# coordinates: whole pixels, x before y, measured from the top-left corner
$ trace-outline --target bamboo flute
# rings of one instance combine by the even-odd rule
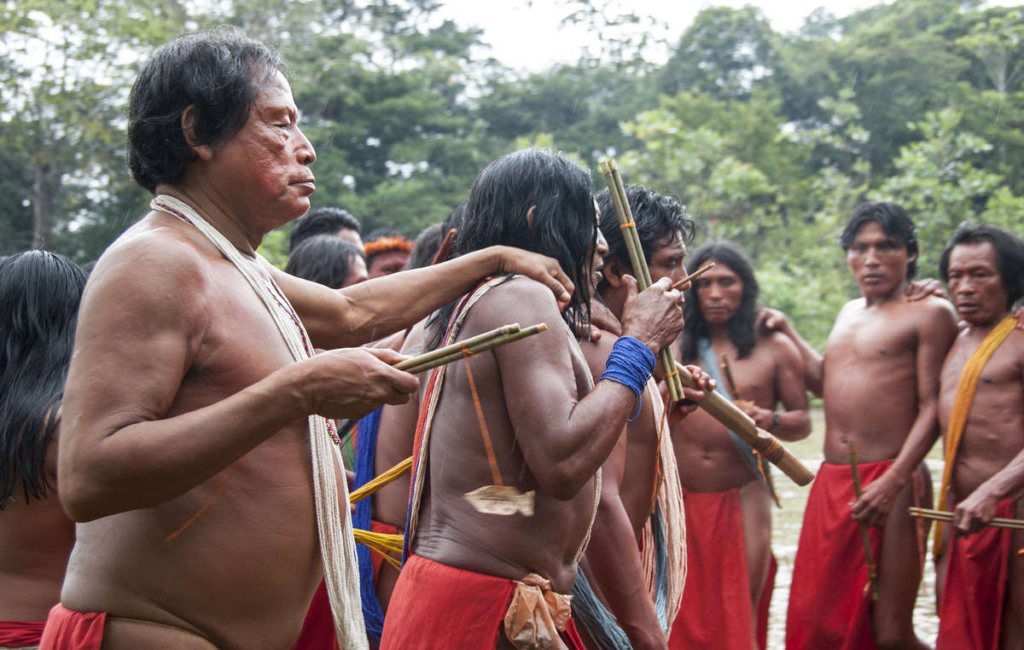
[[[634,221],[623,184],[614,160],[606,160],[601,165],[606,179],[630,258],[631,264],[638,283],[638,287],[642,292],[652,284],[651,278],[636,230]],[[664,372],[670,400],[679,402],[683,397],[682,387],[674,360],[669,349],[665,347],[658,355]]]
[[[547,330],[546,324],[542,323],[518,331],[492,336],[488,339],[471,345],[465,345],[460,342],[435,351],[445,350],[445,354],[439,356],[435,355],[432,359],[422,360],[423,355],[406,360],[401,363],[416,362],[407,364],[403,370],[415,374],[470,356],[534,335]]]
[[[753,420],[720,394],[702,389],[684,366],[676,366],[670,352],[665,349],[672,364],[671,369],[663,365],[667,373],[676,372],[672,377],[678,380],[682,387],[703,391],[706,397],[696,402],[699,406],[732,431],[770,462],[775,465],[798,485],[805,486],[814,479],[814,474],[786,449],[773,435],[759,428]],[[624,227],[623,232],[632,236],[624,237],[638,284],[642,283],[641,276],[648,277],[646,261],[642,256],[642,250],[636,237],[635,227]],[[631,215],[628,222],[623,221],[625,213],[620,211],[621,201],[625,196],[625,192],[620,196],[616,190],[616,177],[621,187],[621,180],[611,159],[601,164],[621,225],[632,221]],[[682,389],[678,391],[679,398],[673,398],[672,382],[668,381],[670,399],[682,399]],[[628,210],[628,201],[625,206]]]
[[[859,521],[859,527],[863,545],[865,558],[868,570],[868,583],[865,588],[870,590],[872,601],[878,601],[877,574],[877,567],[874,559],[868,532],[868,524]],[[856,452],[854,442],[851,438],[848,443],[852,476],[854,484],[854,492],[857,499],[861,497],[862,491]]]
[[[459,351],[464,347],[471,349],[476,345],[503,335],[514,333],[520,331],[520,327],[518,323],[503,326],[467,339],[458,343],[440,348],[399,362],[394,367],[399,370],[406,370],[426,363]]]
[[[954,513],[916,507],[910,507],[909,510],[911,516],[946,522],[952,522],[954,518]],[[1000,518],[994,518],[986,525],[998,528],[1017,529],[1024,530],[1024,520]]]
[[[711,262],[698,270],[686,276],[671,286],[671,289],[680,289],[687,283],[695,279],[701,275],[715,267],[715,262]]]

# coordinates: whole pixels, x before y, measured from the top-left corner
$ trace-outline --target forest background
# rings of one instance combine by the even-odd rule
[[[626,180],[679,196],[699,225],[696,243],[722,236],[741,244],[755,263],[763,303],[787,311],[812,343],[820,347],[841,304],[857,294],[836,238],[851,209],[864,200],[894,200],[909,209],[919,227],[921,275],[936,277],[938,255],[955,226],[965,220],[992,222],[1024,235],[1024,12],[1021,7],[988,7],[976,0],[896,0],[838,18],[819,9],[795,32],[777,33],[758,8],[710,7],[700,12],[662,65],[646,59],[657,18],[620,10],[613,0],[563,0],[565,22],[586,25],[594,40],[577,61],[536,72],[516,71],[488,57],[481,31],[438,18],[439,3],[428,0],[7,0],[0,7],[0,256],[33,246],[50,248],[83,263],[94,259],[147,209],[148,195],[132,183],[125,165],[125,105],[131,83],[149,52],[178,32],[232,24],[282,50],[305,130],[317,150],[315,205],[341,205],[361,219],[365,232],[387,225],[412,236],[463,201],[478,171],[500,154],[534,144],[563,150],[593,171],[597,189],[603,186],[596,162],[614,155]],[[279,265],[285,260],[289,225],[268,235],[260,251]]]

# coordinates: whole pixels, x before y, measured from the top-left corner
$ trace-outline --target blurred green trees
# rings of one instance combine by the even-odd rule
[[[84,262],[94,258],[144,211],[148,198],[128,177],[124,157],[125,104],[131,80],[148,53],[174,33],[224,24],[235,25],[281,49],[307,134],[317,149],[315,205],[342,205],[362,219],[367,230],[388,224],[410,234],[442,218],[465,197],[477,172],[497,155],[536,142],[564,150],[595,171],[600,158],[616,156],[627,182],[642,182],[680,197],[700,224],[696,243],[713,236],[735,239],[755,261],[765,303],[787,310],[815,344],[821,344],[840,305],[855,294],[836,236],[850,212],[861,200],[894,199],[912,212],[920,230],[923,275],[935,275],[935,260],[953,228],[964,219],[992,221],[1024,235],[1024,12],[1019,8],[986,8],[976,0],[896,0],[838,18],[818,9],[796,33],[776,33],[758,8],[709,7],[698,15],[661,66],[644,59],[645,48],[659,39],[657,18],[619,11],[608,0],[562,0],[567,22],[586,25],[596,39],[577,61],[538,72],[518,72],[488,58],[480,31],[440,19],[437,0],[120,0],[9,0],[0,7],[0,256],[34,245],[54,248]],[[263,251],[277,264],[286,256],[288,226],[268,236]]]

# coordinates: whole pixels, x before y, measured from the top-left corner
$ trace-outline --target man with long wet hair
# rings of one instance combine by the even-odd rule
[[[60,411],[68,365],[70,361],[78,308],[86,278],[78,266],[64,257],[44,251],[28,251],[0,261],[0,586],[0,647],[34,647],[39,644],[48,611],[59,601],[61,584],[74,539],[74,526],[56,498],[56,440],[61,421]]]
[[[595,387],[575,338],[589,329],[590,281],[600,270],[606,245],[599,232],[590,175],[562,155],[536,148],[505,155],[484,169],[474,183],[454,248],[459,257],[498,243],[540,252],[558,260],[577,288],[562,311],[533,281],[518,277],[496,277],[437,313],[428,330],[431,347],[462,340],[511,322],[548,324],[549,330],[433,373],[423,400],[414,451],[413,493],[405,535],[409,554],[391,598],[381,648],[457,648],[472,650],[515,647],[582,647],[569,617],[568,599],[587,540],[599,497],[598,470],[619,440],[627,418],[636,412],[639,397],[655,365],[655,353],[674,339],[683,325],[678,293],[664,279],[639,295],[634,280],[623,311],[623,333]]]
[[[680,613],[669,642],[669,648],[732,650],[765,648],[768,610],[773,586],[774,558],[770,548],[772,489],[768,465],[742,440],[706,413],[698,412],[672,428],[672,437],[681,474],[688,525],[687,542],[690,569]],[[680,347],[683,362],[698,364],[717,381],[717,390],[753,419],[759,427],[788,442],[803,439],[811,430],[802,361],[795,345],[783,334],[758,332],[755,327],[759,289],[750,260],[731,242],[719,240],[703,244],[692,253],[690,266],[697,269],[714,262],[714,268],[697,278],[688,292],[685,310],[686,324]]]

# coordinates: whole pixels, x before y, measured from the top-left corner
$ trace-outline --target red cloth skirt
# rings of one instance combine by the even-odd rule
[[[33,646],[40,644],[42,635],[46,622],[42,621],[27,622],[23,621],[0,621],[0,647],[10,647]]]
[[[387,523],[371,520],[371,532],[389,534],[401,534],[402,532],[399,528]],[[374,577],[375,585],[379,577],[380,569],[385,560],[378,552],[371,550],[370,554]]]
[[[686,521],[687,575],[681,607],[673,625],[669,641],[669,650],[750,650],[754,614],[751,602],[744,530],[738,488],[721,492],[692,492],[684,490],[684,502]],[[767,635],[767,611],[774,582],[774,558],[772,558],[768,580],[758,608],[760,617],[758,635]]]
[[[948,550],[949,562],[940,605],[940,623],[936,650],[998,650],[1003,621],[1013,530],[986,526],[979,532],[967,537],[951,536]],[[1015,502],[1011,499],[1005,499],[998,504],[996,517],[1010,518],[1014,516]]]
[[[516,587],[515,581],[447,566],[412,554],[404,565],[390,602],[382,637],[381,650],[432,650],[438,648],[457,648],[461,650],[495,650],[506,612]],[[562,638],[570,650],[585,650],[571,619]]]
[[[787,617],[786,650],[872,650],[876,649],[871,632],[871,599],[865,588],[868,582],[868,571],[858,522],[852,518],[849,504],[856,501],[851,466],[824,462],[819,470],[808,499],[795,561]],[[893,460],[858,464],[862,487],[867,486],[887,471]],[[869,536],[874,558],[878,559],[880,555],[882,528],[870,527]]]
[[[107,616],[106,612],[93,612],[83,613],[67,609],[59,603],[50,610],[40,644],[40,650],[99,650],[102,642],[103,631]]]

